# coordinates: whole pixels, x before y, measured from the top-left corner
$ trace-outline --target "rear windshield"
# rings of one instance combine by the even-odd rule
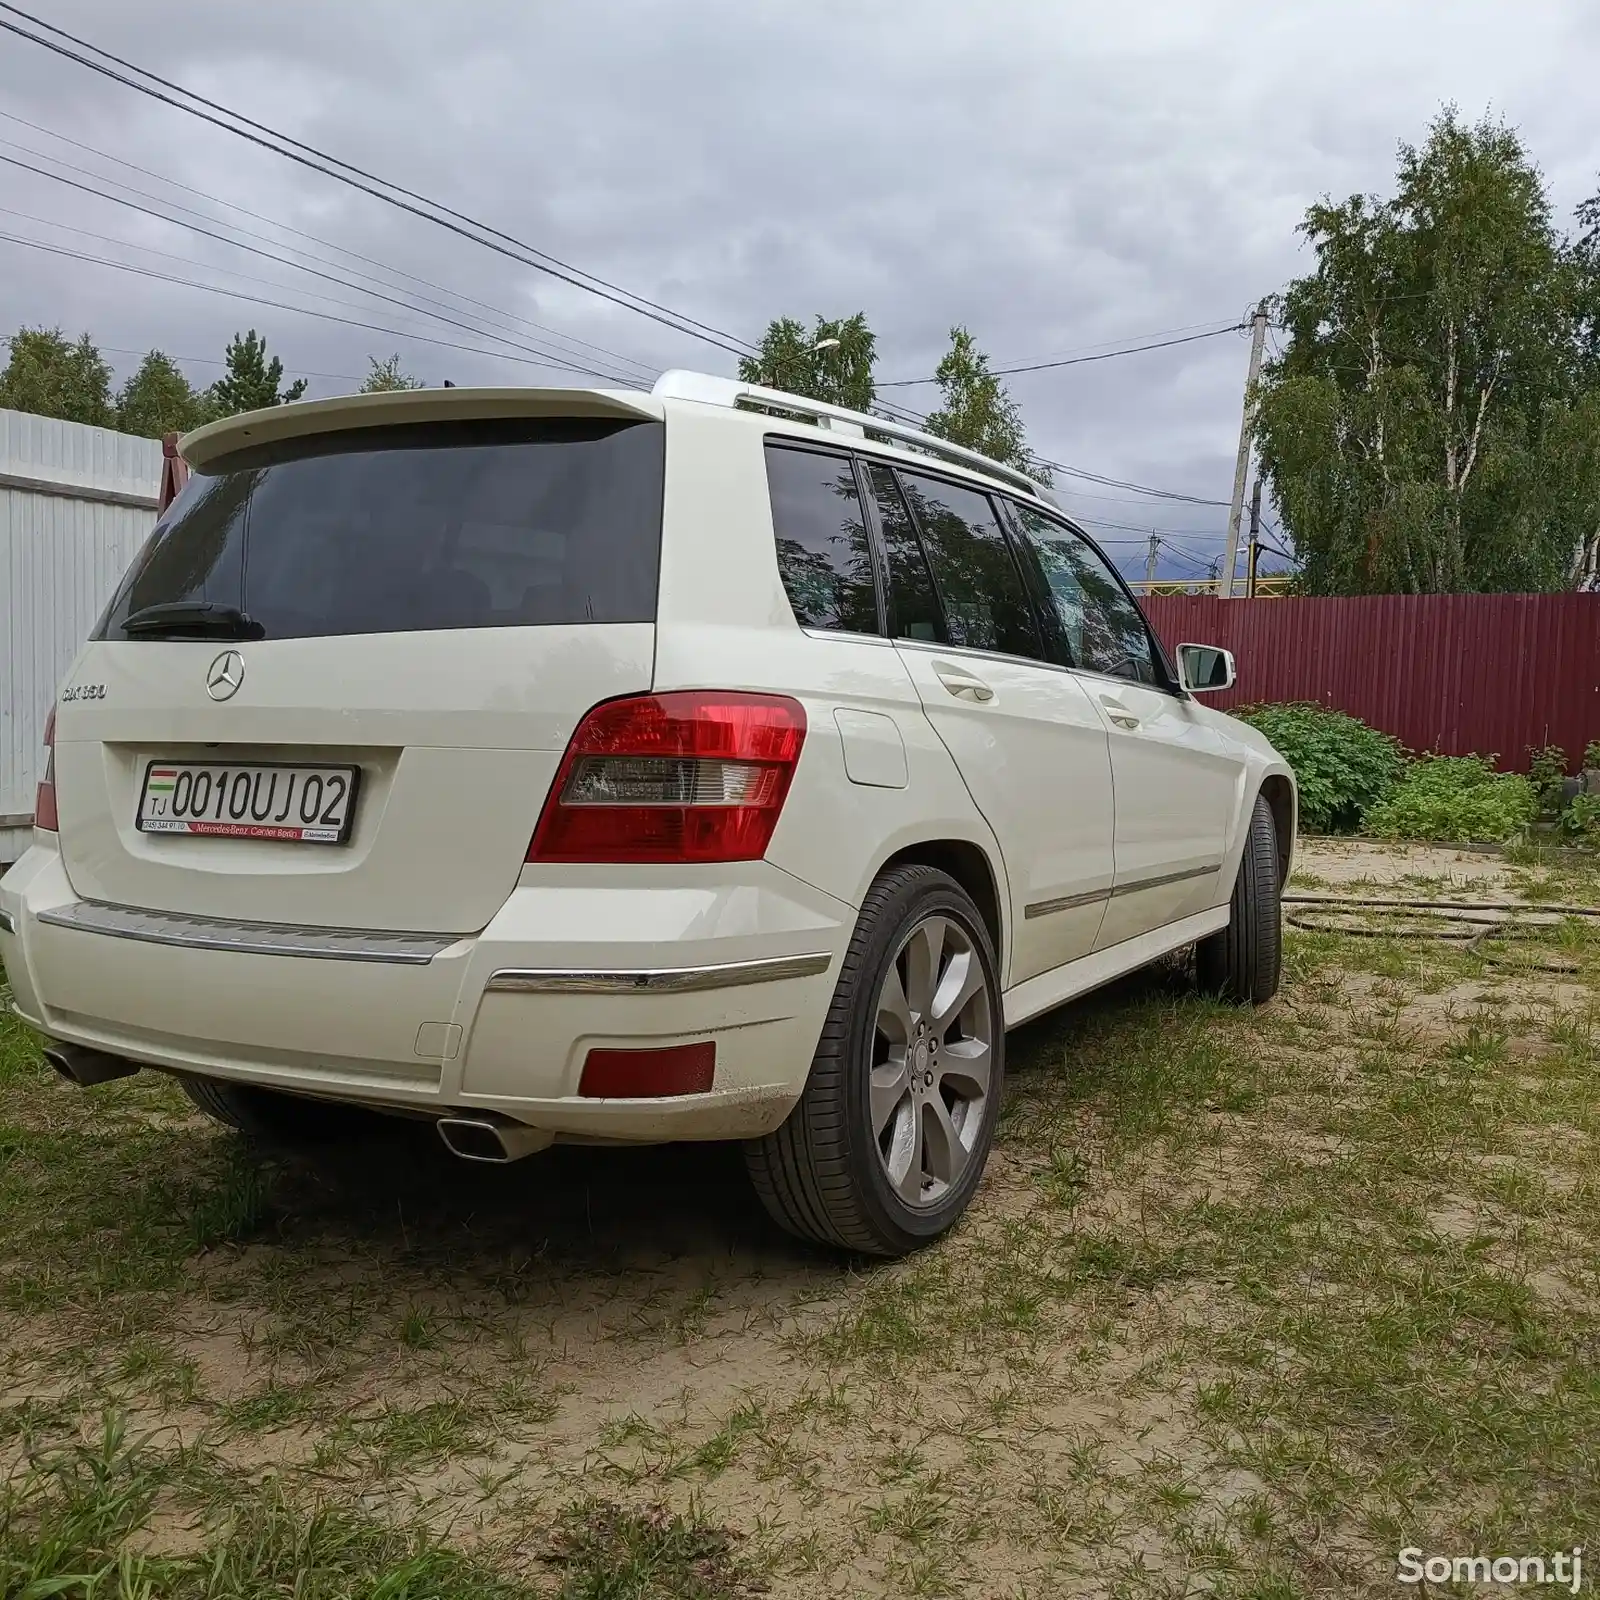
[[[95,637],[121,640],[129,617],[152,605],[202,601],[240,608],[267,639],[525,625],[644,622],[655,618],[662,517],[664,427],[652,422],[522,419],[370,428],[265,446],[228,456],[193,476],[119,586]]]

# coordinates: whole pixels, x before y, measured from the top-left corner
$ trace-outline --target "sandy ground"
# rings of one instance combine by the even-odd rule
[[[1517,884],[1517,870],[1496,853],[1433,845],[1322,838],[1302,838],[1296,852],[1295,886],[1336,888],[1398,886],[1418,880],[1428,880],[1430,890],[1448,895],[1458,891],[1509,897]]]

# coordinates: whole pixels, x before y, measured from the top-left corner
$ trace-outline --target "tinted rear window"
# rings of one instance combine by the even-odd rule
[[[525,625],[642,622],[655,618],[662,518],[664,430],[660,423],[522,419],[372,428],[265,446],[225,458],[194,478],[166,515],[117,591],[96,636],[121,639],[128,615],[155,604],[202,599],[241,607],[272,638]]]

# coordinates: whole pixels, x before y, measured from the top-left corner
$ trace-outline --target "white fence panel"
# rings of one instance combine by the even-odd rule
[[[0,409],[0,862],[15,859],[27,844],[46,716],[63,677],[118,581],[153,525],[162,468],[161,443],[93,427]]]

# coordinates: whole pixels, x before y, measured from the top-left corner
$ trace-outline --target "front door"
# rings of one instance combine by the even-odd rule
[[[1036,555],[1061,633],[1058,645],[1074,664],[1076,680],[1090,698],[1108,731],[1115,797],[1115,875],[1112,896],[1097,934],[1096,948],[1108,947],[1220,903],[1232,889],[1219,873],[1245,780],[1244,763],[1174,683],[1131,594],[1098,552],[1078,531],[1034,508],[1011,503],[1027,549]]]
[[[1011,962],[1004,981],[1008,988],[1092,951],[1114,879],[1110,740],[1091,696],[1074,674],[1044,660],[1037,622],[992,502],[983,492],[945,479],[866,464],[890,575],[892,632],[925,710],[999,843],[1010,887]]]

